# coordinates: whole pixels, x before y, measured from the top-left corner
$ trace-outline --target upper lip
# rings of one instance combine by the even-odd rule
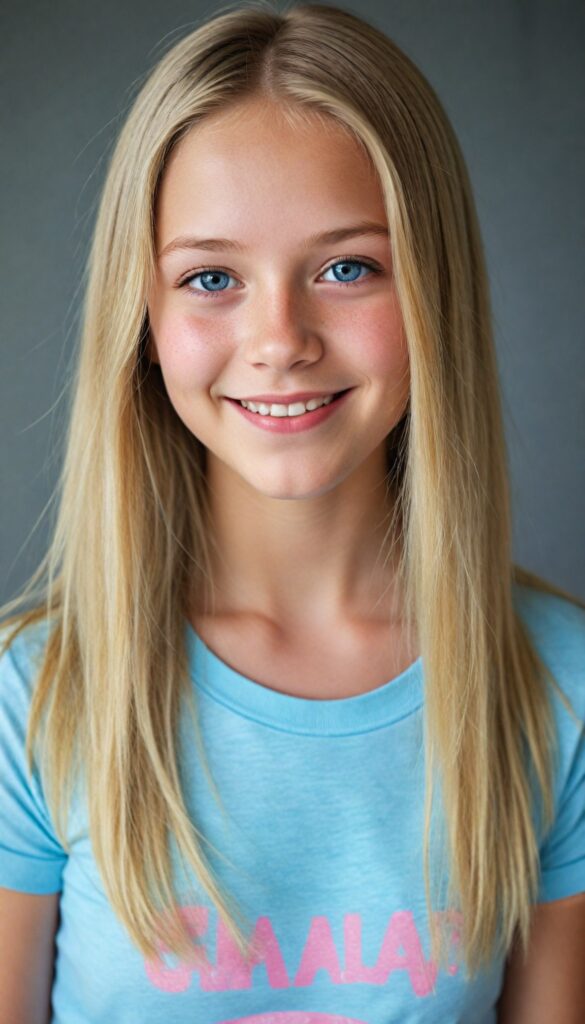
[[[243,401],[262,402],[270,404],[291,404],[295,402],[305,402],[317,398],[322,398],[340,393],[338,391],[329,390],[331,391],[309,392],[300,392],[288,394],[265,394],[254,396],[246,396],[234,400]]]

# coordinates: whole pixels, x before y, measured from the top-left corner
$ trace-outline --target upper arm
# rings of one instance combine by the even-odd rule
[[[498,1006],[498,1024],[566,1024],[581,1024],[585,1019],[585,891],[568,898],[537,904],[534,908],[526,962],[523,962],[519,945],[515,943],[506,962],[503,988]]]
[[[0,1005],[2,1009],[2,1020],[9,1024],[49,1024],[51,1013],[51,995],[54,967],[54,940],[58,925],[60,892],[41,895],[0,888]]]

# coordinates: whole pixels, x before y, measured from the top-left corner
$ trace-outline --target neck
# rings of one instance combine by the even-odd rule
[[[387,619],[401,616],[396,583],[397,551],[386,562],[384,542],[390,526],[394,504],[387,487],[385,453],[380,447],[358,469],[324,494],[301,498],[276,498],[263,494],[225,464],[208,453],[207,476],[214,547],[212,563],[216,597],[214,615],[259,615],[286,629],[296,629],[309,622],[313,630],[351,619]]]

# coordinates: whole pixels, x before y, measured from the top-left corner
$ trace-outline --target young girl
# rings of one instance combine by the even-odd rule
[[[408,58],[382,32],[341,8],[304,4],[280,13],[264,2],[222,11],[172,48],[142,87],[120,135],[106,181],[92,248],[80,354],[54,543],[27,590],[4,608],[0,670],[0,998],[3,1020],[25,1024],[224,1024],[387,1024],[391,1022],[575,1024],[585,1018],[583,947],[585,924],[585,605],[511,562],[508,480],[485,266],[469,181],[457,141],[433,90]],[[45,571],[32,608],[15,613]]]

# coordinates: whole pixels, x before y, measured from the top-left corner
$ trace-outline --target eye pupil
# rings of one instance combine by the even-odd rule
[[[352,281],[357,280],[361,272],[363,264],[358,261],[344,261],[333,265],[332,269],[336,275],[354,275]]]
[[[217,286],[222,278],[228,278],[228,275],[218,271],[207,271],[200,275],[203,283],[213,286]],[[220,290],[223,290],[227,285],[223,285]]]

